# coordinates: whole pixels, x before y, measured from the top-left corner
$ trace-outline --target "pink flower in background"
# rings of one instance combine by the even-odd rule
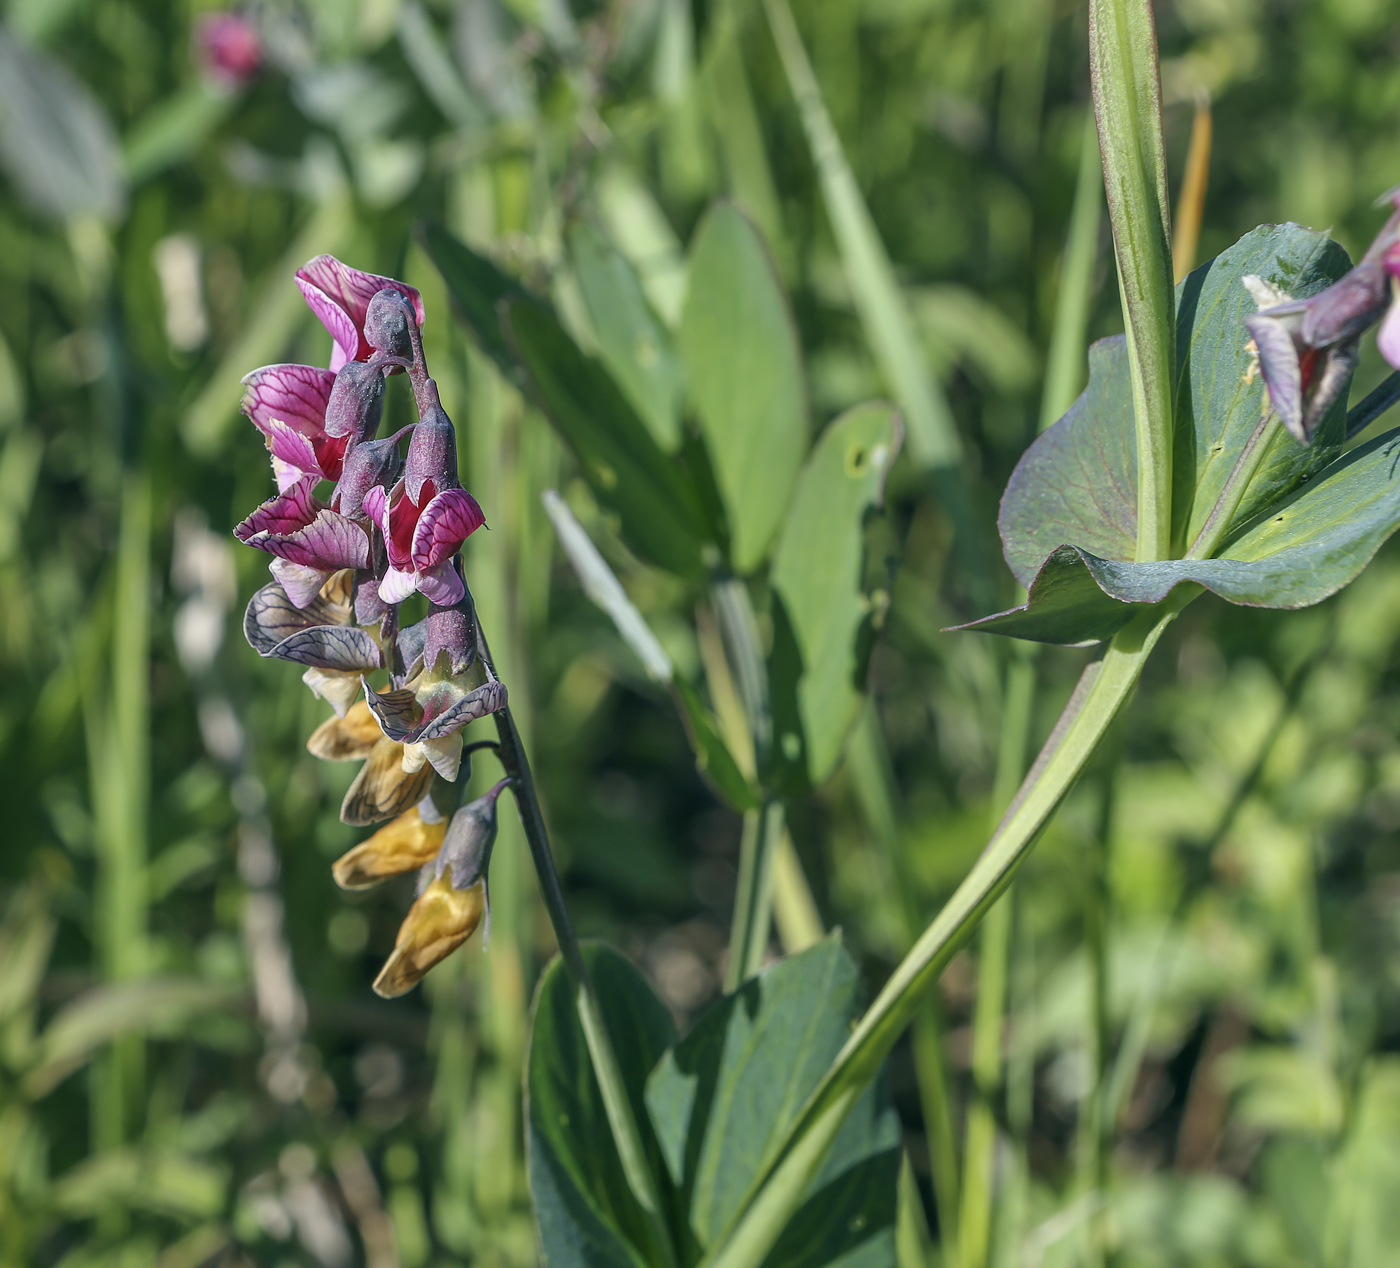
[[[296,281],[308,304],[333,338],[334,344],[330,364],[331,371],[339,370],[347,361],[367,361],[374,350],[365,337],[365,320],[370,301],[381,289],[390,288],[400,291],[411,302],[419,328],[424,322],[424,311],[421,296],[416,289],[394,279],[353,269],[329,255],[320,255],[296,271]]]
[[[194,41],[199,60],[206,74],[225,87],[236,88],[243,86],[257,73],[262,61],[262,41],[256,26],[248,17],[230,12],[216,12],[203,15],[196,23]]]

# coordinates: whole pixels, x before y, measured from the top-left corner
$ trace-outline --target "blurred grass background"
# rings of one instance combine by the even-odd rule
[[[204,7],[160,0],[9,0],[0,33],[0,777],[5,809],[0,868],[0,1264],[508,1266],[535,1261],[519,1119],[529,992],[552,945],[509,814],[495,859],[492,948],[460,952],[403,1002],[369,992],[407,901],[404,885],[347,897],[327,865],[361,835],[336,819],[352,770],[315,763],[301,745],[325,712],[283,664],[259,662],[237,630],[265,561],[233,546],[227,530],[270,489],[263,448],[237,413],[240,375],[270,360],[324,361],[329,343],[291,283],[293,267],[323,250],[424,289],[429,355],[460,433],[467,480],[492,525],[468,545],[469,578],[534,755],[578,925],[629,953],[684,1022],[719,992],[740,827],[696,775],[680,723],[556,556],[538,493],[563,487],[680,665],[702,663],[689,619],[697,597],[627,555],[544,423],[466,341],[411,228],[428,215],[546,292],[590,339],[563,242],[571,222],[593,219],[632,262],[661,321],[675,321],[690,231],[715,196],[732,195],[768,236],[800,328],[815,419],[889,390],[871,353],[764,9],[750,0],[267,1],[240,11],[261,44],[255,73],[221,75],[196,34]],[[935,1038],[947,1065],[947,1104],[920,1097],[908,1048],[892,1064],[910,1164],[900,1268],[922,1263],[1335,1266],[1400,1264],[1400,559],[1392,548],[1347,592],[1312,611],[1271,616],[1202,599],[1176,624],[1103,768],[1083,784],[1031,859],[1010,901],[1004,1040],[980,1079],[972,1016],[987,966],[965,951],[943,979]],[[840,927],[876,984],[968,866],[990,824],[1009,649],[940,628],[1015,600],[995,539],[996,497],[1037,424],[1087,116],[1086,7],[1049,0],[811,0],[794,11],[816,78],[958,426],[964,510],[906,458],[867,547],[891,600],[872,666],[873,708],[834,783],[788,812],[796,847],[825,925]],[[1215,136],[1198,260],[1265,220],[1329,227],[1355,255],[1381,223],[1372,199],[1400,179],[1400,21],[1386,0],[1180,0],[1157,9],[1174,197],[1198,100],[1210,98]],[[939,1242],[950,1191],[930,1117],[945,1113],[959,1142],[980,1111],[988,1124],[986,1253]],[[1069,347],[1121,328],[1110,254],[1100,228],[1086,322]],[[1082,652],[1043,655],[1030,735],[1037,744],[1072,684]]]

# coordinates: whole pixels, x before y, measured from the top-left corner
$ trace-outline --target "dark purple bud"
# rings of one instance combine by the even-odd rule
[[[381,416],[384,391],[384,377],[382,363],[349,361],[337,372],[326,407],[325,430],[328,435],[338,437],[352,437],[358,440],[368,439],[377,432]]]
[[[415,358],[415,335],[419,326],[418,316],[413,304],[403,292],[390,286],[378,291],[369,302],[364,322],[364,337],[369,346],[377,351],[410,360]]]
[[[377,582],[372,572],[366,571],[357,574],[353,600],[355,621],[361,625],[370,626],[382,620],[393,609],[379,596]]]
[[[334,498],[335,508],[342,514],[356,519],[364,515],[363,506],[364,498],[373,487],[390,488],[396,482],[401,464],[398,449],[399,442],[415,426],[411,424],[393,435],[381,440],[368,441],[355,445],[346,456],[341,476]],[[347,366],[360,364],[351,361]]]
[[[1381,319],[1390,299],[1389,275],[1381,258],[1367,258],[1331,286],[1308,301],[1302,324],[1301,335],[1304,346],[1322,348],[1355,338]]]
[[[485,876],[497,833],[496,803],[501,793],[511,781],[503,778],[485,794],[459,809],[450,820],[439,854],[420,877],[420,889],[447,874],[454,889],[466,889]]]
[[[425,621],[426,629],[423,657],[424,666],[430,671],[436,670],[440,656],[444,654],[448,657],[447,673],[454,676],[463,673],[475,658],[475,630],[471,612],[461,604],[448,608],[433,607]]]
[[[430,480],[433,484],[432,494],[459,487],[457,467],[455,428],[437,398],[436,386],[430,379],[432,403],[422,414],[409,449],[404,473],[407,492],[413,503],[419,506],[424,505],[423,486]]]

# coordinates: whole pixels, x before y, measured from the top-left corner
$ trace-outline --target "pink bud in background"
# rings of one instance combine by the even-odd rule
[[[210,78],[226,88],[240,88],[256,74],[262,62],[262,41],[256,26],[248,17],[233,12],[217,12],[204,15],[197,21],[194,36],[196,54],[203,69]]]

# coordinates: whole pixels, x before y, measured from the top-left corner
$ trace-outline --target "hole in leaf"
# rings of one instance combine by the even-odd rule
[[[847,452],[845,462],[847,474],[853,477],[857,477],[863,474],[868,464],[869,458],[868,452],[864,445],[854,444]]]

